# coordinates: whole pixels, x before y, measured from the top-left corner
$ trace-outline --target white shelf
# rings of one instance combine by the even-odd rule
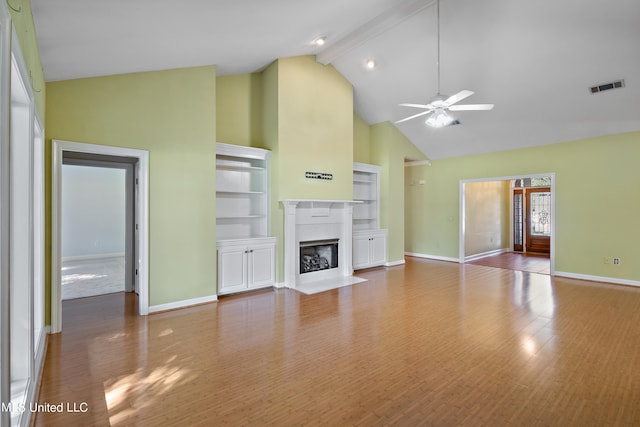
[[[222,163],[216,163],[216,168],[219,170],[242,171],[251,171],[249,172],[258,171],[265,171],[265,167],[260,167],[240,165],[234,165]]]
[[[224,216],[216,217],[217,220],[240,220],[249,219],[266,218],[266,215],[237,215],[233,216]]]
[[[269,233],[269,222],[268,218],[269,200],[268,193],[269,189],[268,174],[270,151],[256,148],[216,143],[216,232],[218,240],[233,239],[247,239],[255,236],[266,237]]]
[[[373,182],[369,179],[367,178],[364,178],[358,177],[354,175],[353,182],[356,183],[369,183]]]
[[[354,206],[353,217],[353,230],[370,230],[379,228],[379,181],[380,167],[378,166],[360,163],[354,163],[353,168],[353,198],[361,203]]]
[[[217,190],[216,192],[217,194],[230,195],[257,195],[266,194],[266,192],[264,191],[242,191],[222,190]]]

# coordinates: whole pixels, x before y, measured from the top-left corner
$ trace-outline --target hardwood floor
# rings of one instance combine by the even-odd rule
[[[63,302],[64,332],[50,337],[39,402],[86,404],[86,412],[36,414],[35,426],[77,426],[310,425],[353,426],[388,425],[561,425],[640,425],[640,289],[481,266],[408,258],[407,265],[359,273],[369,281],[310,296],[286,289],[222,298],[216,303],[142,317],[135,316],[135,298],[122,293]]]
[[[469,264],[478,265],[515,270],[546,274],[550,274],[550,259],[548,254],[527,253],[519,252],[507,252],[482,258],[468,262]]]

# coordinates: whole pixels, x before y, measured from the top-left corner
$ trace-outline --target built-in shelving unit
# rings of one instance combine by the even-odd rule
[[[218,240],[268,237],[268,168],[270,151],[261,149],[217,143],[216,166],[216,231]]]
[[[361,163],[354,163],[353,170],[353,200],[361,203],[355,204],[353,210],[353,269],[359,269],[382,265],[386,263],[386,252],[387,230],[379,228],[380,196],[380,166]]]
[[[367,230],[379,228],[379,176],[380,170],[379,166],[360,163],[354,163],[353,178],[353,197],[354,201],[362,202],[354,206],[353,217],[353,230]]]
[[[216,148],[216,226],[218,261],[218,294],[234,293],[273,285],[275,281],[275,255],[276,239],[269,236],[269,167],[270,151],[256,148],[217,143]]]

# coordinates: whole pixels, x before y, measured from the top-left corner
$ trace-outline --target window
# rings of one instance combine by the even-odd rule
[[[514,180],[514,187],[517,188],[543,187],[547,187],[551,185],[551,177],[538,177],[534,178],[526,178],[518,179]]]

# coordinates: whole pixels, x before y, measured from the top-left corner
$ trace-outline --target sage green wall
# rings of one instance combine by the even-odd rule
[[[91,78],[48,83],[46,108],[48,113],[46,130],[47,156],[45,177],[51,176],[51,139],[56,139],[148,150],[150,166],[150,195],[149,218],[150,222],[149,259],[150,306],[207,296],[216,295],[215,196],[216,77],[214,66],[202,67]],[[47,241],[47,257],[50,257],[51,241]],[[51,183],[49,177],[45,190],[51,193]]]
[[[509,247],[509,201],[510,181],[505,180],[501,181],[470,182],[465,184],[465,256],[472,256]]]
[[[45,105],[46,93],[43,69],[41,63],[38,45],[35,32],[30,0],[12,0],[8,3],[12,22],[16,33],[27,70],[31,80],[31,84],[40,116],[43,121],[45,120]]]
[[[223,76],[217,77],[216,88],[216,121],[217,141],[237,145],[264,148],[262,129],[263,114],[262,87],[262,73]]]
[[[380,180],[381,204],[380,227],[388,230],[387,253],[387,262],[392,262],[404,260],[405,244],[404,205],[405,207],[404,165],[405,159],[409,158],[415,160],[427,160],[426,156],[421,152],[388,121],[371,126],[370,132],[371,138],[371,163],[381,166]]]
[[[370,127],[364,120],[354,113],[354,126],[353,149],[354,162],[371,163],[370,148],[370,144],[371,136]]]
[[[433,161],[433,165],[411,168],[410,179],[425,179],[426,183],[418,194],[413,194],[407,201],[407,208],[421,212],[408,226],[413,232],[408,234],[407,251],[454,258],[458,258],[459,180],[555,173],[556,226],[555,235],[555,271],[630,280],[640,280],[640,248],[637,244],[640,234],[637,219],[640,208],[640,198],[634,186],[640,179],[640,132],[634,132],[537,147]],[[621,256],[622,265],[604,264],[604,257]]]
[[[326,66],[319,63],[311,56],[303,56],[279,59],[278,78],[278,125],[279,171],[278,185],[281,199],[352,199],[353,141],[353,90],[351,84],[330,65]],[[305,178],[305,171],[323,172],[333,174],[333,180],[311,180]]]

